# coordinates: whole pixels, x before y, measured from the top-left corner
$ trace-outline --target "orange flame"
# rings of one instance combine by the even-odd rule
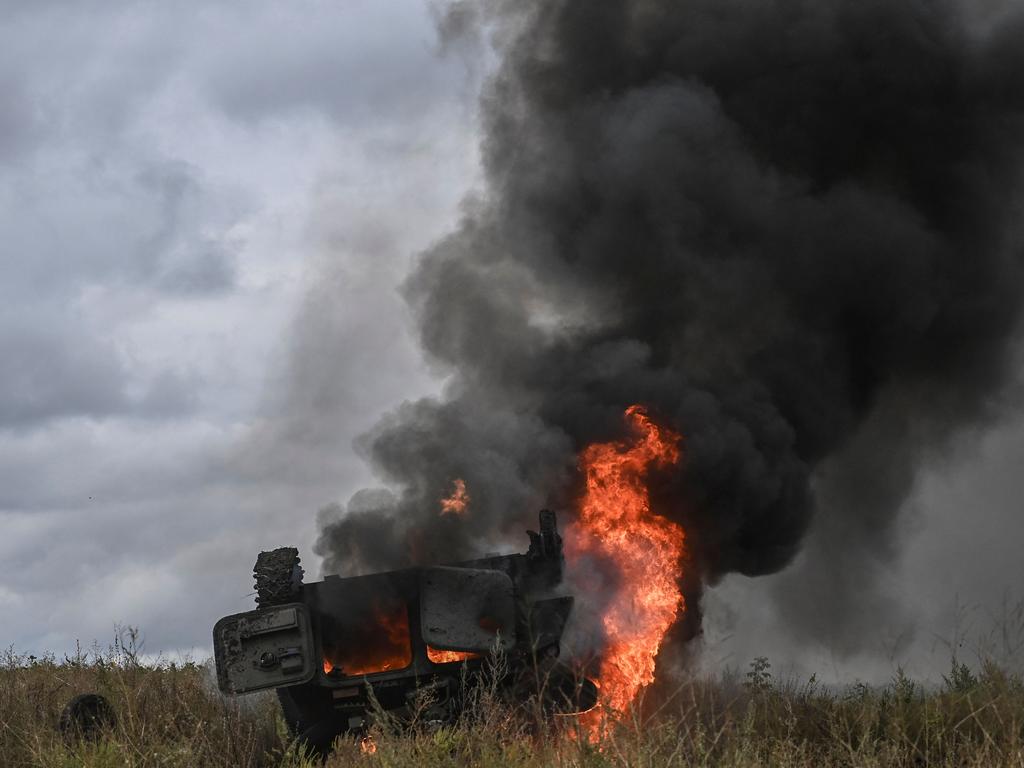
[[[680,586],[685,535],[681,526],[652,512],[645,478],[650,467],[675,465],[680,459],[680,436],[653,423],[641,406],[633,405],[624,414],[637,434],[631,442],[592,444],[581,453],[580,465],[585,475],[586,488],[580,503],[579,515],[566,538],[566,554],[573,563],[588,554],[613,561],[619,572],[620,580],[601,618],[606,639],[599,675],[602,705],[618,712],[624,712],[642,688],[654,681],[655,661],[663,639],[685,606]]]
[[[374,625],[377,635],[373,644],[336,648],[326,652],[323,661],[324,674],[330,674],[334,669],[347,676],[358,676],[406,668],[412,663],[412,654],[408,616],[403,605],[401,611],[388,615],[379,610],[374,610]]]
[[[468,504],[472,500],[466,489],[466,483],[462,478],[457,478],[453,481],[454,489],[450,496],[440,500],[441,509],[440,514],[445,515],[452,514],[462,516],[468,511]]]
[[[469,652],[454,651],[437,649],[428,645],[427,650],[428,659],[433,663],[440,664],[465,661],[471,659],[480,658],[480,654]]]

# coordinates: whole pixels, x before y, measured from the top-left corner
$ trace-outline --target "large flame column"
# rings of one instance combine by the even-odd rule
[[[591,444],[580,455],[580,467],[585,476],[585,491],[580,501],[578,518],[566,535],[566,553],[570,563],[591,555],[614,564],[618,574],[615,590],[606,603],[602,618],[605,641],[601,656],[599,676],[602,705],[620,712],[626,710],[642,688],[653,682],[656,658],[664,637],[686,607],[680,585],[685,534],[681,526],[652,512],[646,479],[651,468],[672,466],[680,461],[680,436],[655,424],[641,406],[632,406],[624,413],[635,435],[631,441]]]

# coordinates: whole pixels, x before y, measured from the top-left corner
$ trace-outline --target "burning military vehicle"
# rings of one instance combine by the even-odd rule
[[[501,663],[488,666],[503,691],[514,701],[538,703],[543,712],[564,714],[585,711],[596,704],[596,685],[559,659],[562,634],[572,612],[574,597],[559,593],[564,566],[562,541],[553,511],[540,512],[540,532],[528,531],[531,545],[525,554],[494,556],[442,566],[413,568],[350,578],[329,575],[321,582],[303,583],[297,550],[287,547],[260,554],[254,569],[258,609],[221,618],[213,630],[219,689],[231,695],[276,688],[289,730],[312,750],[324,754],[339,734],[364,732],[377,710],[408,720],[415,710],[426,722],[451,723],[463,709],[467,696],[491,661],[500,656]]]

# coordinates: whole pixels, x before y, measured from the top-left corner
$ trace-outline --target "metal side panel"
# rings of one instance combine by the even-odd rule
[[[437,649],[484,653],[496,647],[509,651],[515,643],[515,618],[514,585],[507,574],[496,570],[446,567],[423,568],[421,576],[421,628],[423,640],[430,646]]]
[[[316,674],[318,663],[308,608],[300,603],[292,603],[228,616],[219,620],[214,628],[214,651],[219,689],[226,694],[237,694],[309,682]]]

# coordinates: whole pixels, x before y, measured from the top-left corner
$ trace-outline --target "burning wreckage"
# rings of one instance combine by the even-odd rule
[[[598,696],[595,684],[559,660],[560,641],[575,598],[556,594],[564,569],[563,547],[553,511],[540,511],[540,532],[528,531],[531,545],[525,554],[494,556],[443,566],[413,568],[350,578],[327,576],[323,581],[303,584],[297,549],[287,547],[260,554],[254,569],[258,609],[221,618],[214,627],[215,660],[220,690],[233,695],[275,688],[291,733],[316,752],[326,752],[337,735],[365,731],[376,708],[403,719],[426,699],[425,720],[444,724],[457,717],[488,659],[501,655],[499,686],[513,700],[526,701],[534,696],[548,714],[572,714],[592,708]]]

